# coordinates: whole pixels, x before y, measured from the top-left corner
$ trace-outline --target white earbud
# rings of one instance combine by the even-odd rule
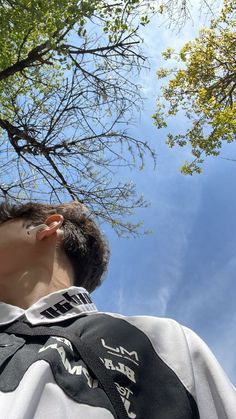
[[[49,227],[45,224],[41,224],[39,225],[34,227],[30,227],[30,228],[27,232],[28,235],[31,235],[36,233],[40,230],[46,227]]]

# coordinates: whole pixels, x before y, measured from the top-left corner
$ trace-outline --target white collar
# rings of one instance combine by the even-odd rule
[[[40,324],[55,323],[85,314],[97,312],[96,306],[94,305],[88,292],[84,288],[73,286],[68,288],[57,291],[47,295],[41,298],[31,306],[25,310],[16,306],[0,302],[0,325],[9,324],[23,315],[25,315],[26,319],[33,325]]]

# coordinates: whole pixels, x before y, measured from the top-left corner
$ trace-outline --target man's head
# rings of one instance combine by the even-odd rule
[[[22,246],[22,252],[32,249],[32,235],[37,235],[38,241],[49,240],[56,240],[56,251],[66,255],[72,269],[74,285],[84,287],[90,292],[100,285],[102,277],[107,268],[109,256],[109,251],[106,241],[92,217],[87,208],[78,202],[74,202],[67,204],[52,205],[30,202],[19,205],[4,202],[0,204],[0,253],[1,251],[1,244],[8,242],[9,246],[8,252],[11,246],[14,250],[14,242],[17,247],[19,259],[22,257],[20,250],[20,246]],[[40,230],[33,232],[32,227],[36,226],[44,224]],[[4,239],[4,234],[7,239]]]

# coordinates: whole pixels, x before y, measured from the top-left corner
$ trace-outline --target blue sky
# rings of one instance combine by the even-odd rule
[[[179,171],[180,166],[190,155],[187,149],[169,149],[165,144],[165,130],[158,131],[154,126],[151,117],[155,109],[155,101],[159,88],[155,74],[156,70],[161,63],[161,51],[168,46],[177,47],[194,36],[198,30],[197,18],[195,14],[195,27],[190,23],[182,29],[180,34],[158,27],[155,20],[143,32],[147,52],[150,57],[151,70],[140,75],[145,102],[142,114],[137,116],[136,125],[130,128],[132,133],[141,138],[146,138],[157,152],[157,169],[153,170],[152,163],[147,158],[145,170],[141,172],[127,172],[127,177],[135,181],[139,192],[144,193],[146,200],[150,202],[150,207],[136,211],[135,217],[144,220],[145,229],[152,229],[152,234],[138,239],[120,239],[107,226],[103,227],[110,243],[111,251],[111,259],[109,271],[103,285],[92,295],[99,310],[130,315],[139,314],[170,317],[189,327],[201,336],[210,347],[234,384],[236,384],[236,361],[235,357],[236,337],[236,310],[235,305],[236,283],[235,279],[236,265],[236,197],[234,191],[234,182],[236,171],[236,163],[218,158],[211,158],[207,160],[202,174],[191,177],[182,176]],[[222,157],[236,158],[236,144],[225,145],[222,151]],[[182,115],[170,123],[168,129],[174,132],[186,123]]]

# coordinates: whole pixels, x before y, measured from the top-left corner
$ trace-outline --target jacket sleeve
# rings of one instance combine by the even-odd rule
[[[231,383],[220,365],[206,344],[191,330],[185,327],[182,327],[186,340],[192,365],[192,369],[195,391],[195,399],[197,403],[200,416],[200,419],[236,419],[236,389]]]

